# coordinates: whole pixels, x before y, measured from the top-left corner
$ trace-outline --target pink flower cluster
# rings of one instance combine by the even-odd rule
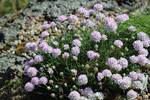
[[[143,42],[139,40],[137,40],[133,42],[133,48],[137,51],[141,49],[143,49]]]
[[[53,29],[56,25],[56,23],[55,22],[51,22],[50,25]]]
[[[74,91],[70,92],[69,96],[68,96],[70,100],[80,100],[80,95],[77,91]]]
[[[81,74],[83,75],[78,76],[78,84],[81,85],[86,85],[88,83],[88,79],[86,75],[85,74]]]
[[[129,16],[126,14],[120,14],[122,15],[118,15],[116,19],[118,22],[123,23],[128,20],[129,20]]]
[[[131,26],[127,29],[132,32],[132,31],[136,31],[136,27],[132,26]]]
[[[78,56],[80,52],[80,48],[78,46],[74,46],[76,47],[73,47],[71,51],[72,51],[72,55],[73,54],[76,56]]]
[[[41,33],[41,37],[43,38],[50,35],[49,34],[47,31],[45,31]]]
[[[96,20],[99,21],[103,19],[104,17],[105,19],[105,15],[102,13],[100,13],[96,15]]]
[[[74,22],[78,20],[78,17],[75,15],[70,15],[69,18],[69,22]]]
[[[81,47],[81,43],[80,40],[76,39],[72,41],[72,45],[75,46]]]
[[[91,20],[87,20],[86,28],[87,27],[94,27],[95,25],[96,24],[92,21]]]
[[[68,19],[67,18],[67,17],[63,15],[58,17],[58,22],[63,22]]]
[[[60,55],[61,55],[61,50],[59,49],[53,49],[52,54],[53,57],[56,58]]]
[[[104,23],[105,21],[107,31],[110,32],[108,31],[115,32],[116,31],[118,26],[117,25],[114,21],[114,19],[110,17],[106,17],[104,20]]]
[[[39,63],[43,61],[43,56],[41,55],[37,55],[37,57],[36,55],[34,59],[36,63]]]
[[[41,26],[42,29],[46,29],[50,28],[50,24],[46,24]]]
[[[94,10],[98,11],[102,11],[103,9],[103,5],[99,4],[95,4],[93,8]]]
[[[137,35],[138,39],[142,41],[147,40],[145,39],[149,39],[149,36],[144,32],[139,32]]]
[[[37,69],[34,67],[29,67],[26,72],[28,77],[32,77],[37,75]]]
[[[136,92],[133,90],[129,90],[127,93],[127,97],[129,100],[133,100],[136,99],[137,95],[138,96],[137,92]]]
[[[54,49],[45,42],[43,40],[39,45],[39,50],[40,50],[46,53],[52,53],[53,50]]]
[[[28,42],[27,44],[26,42],[25,49],[27,52],[31,50],[32,51],[36,51],[37,49],[37,43],[33,42]]]
[[[91,60],[97,58],[99,58],[100,54],[95,52],[91,50],[87,52],[88,59],[89,57]]]
[[[115,40],[114,45],[118,47],[119,47],[123,46],[123,42],[120,40]]]
[[[95,42],[100,42],[101,38],[101,36],[100,32],[96,31],[95,31],[91,33],[91,40]]]

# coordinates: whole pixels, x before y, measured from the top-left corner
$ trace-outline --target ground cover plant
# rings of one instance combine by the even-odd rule
[[[28,92],[33,92],[38,94],[50,96],[50,99],[77,100],[102,100],[106,98],[110,95],[110,93],[115,95],[120,94],[126,94],[129,100],[135,99],[140,91],[143,91],[147,84],[147,71],[150,67],[149,55],[148,48],[150,43],[149,36],[144,32],[136,32],[136,27],[129,25],[127,29],[123,30],[120,26],[129,19],[129,15],[123,14],[119,15],[115,18],[108,17],[101,13],[104,7],[100,4],[95,4],[92,10],[87,10],[84,8],[79,8],[76,15],[71,15],[67,18],[68,17],[62,15],[58,18],[57,22],[52,22],[49,24],[42,25],[43,31],[41,34],[41,40],[36,42],[30,42],[25,45],[26,52],[32,51],[34,57],[28,61],[25,62],[25,66],[24,71],[26,72],[27,76],[31,78],[25,85],[24,89]],[[53,34],[57,36],[54,39],[52,36]]]

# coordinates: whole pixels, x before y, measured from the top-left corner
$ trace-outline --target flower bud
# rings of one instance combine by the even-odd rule
[[[72,77],[72,80],[75,81],[75,77]]]
[[[133,36],[130,38],[135,39],[135,37]]]
[[[77,88],[74,84],[73,87],[74,89],[78,89]]]
[[[111,45],[110,47],[113,51],[115,49],[114,45]]]
[[[67,87],[67,83],[64,83],[64,86]]]
[[[56,90],[58,87],[58,85],[55,85]]]
[[[95,62],[95,66],[98,66],[100,64],[96,63]]]
[[[123,73],[123,77],[127,76],[125,75],[127,74]]]
[[[124,53],[123,52],[119,53],[122,55],[120,56],[124,56]]]
[[[149,62],[145,64],[145,67],[148,69],[150,69],[150,60]]]
[[[59,92],[63,92],[63,88],[61,86],[59,89]]]
[[[47,90],[51,90],[51,87],[49,86],[47,86]]]
[[[56,67],[54,66],[52,66],[52,69],[56,69]]]
[[[58,31],[57,27],[55,27],[54,30],[56,33]]]
[[[94,46],[95,50],[98,50],[98,45],[96,45]]]
[[[51,97],[54,98],[55,96],[55,94],[53,93],[51,93]]]
[[[128,41],[128,38],[125,38],[125,41]]]
[[[83,68],[84,66],[82,63],[81,67]]]
[[[49,80],[49,84],[53,84],[53,80]]]
[[[125,51],[128,52],[129,51],[127,47],[125,47]]]
[[[60,72],[60,76],[63,76],[64,75],[63,72]]]
[[[63,96],[61,95],[58,97],[61,99],[63,99]]]
[[[94,69],[95,72],[98,72],[98,68],[96,66]]]
[[[87,69],[90,67],[89,64],[86,64],[85,67]]]

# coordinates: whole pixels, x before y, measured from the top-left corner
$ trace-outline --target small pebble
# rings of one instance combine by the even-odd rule
[[[143,99],[149,99],[149,96],[147,95],[143,95]]]

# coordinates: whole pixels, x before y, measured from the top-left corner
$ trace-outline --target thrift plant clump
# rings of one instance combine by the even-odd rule
[[[25,66],[24,70],[26,74],[31,79],[26,83],[24,88],[28,92],[33,92],[44,95],[49,96],[50,100],[53,99],[55,100],[58,99],[68,100],[66,99],[75,100],[102,100],[109,97],[110,94],[116,95],[118,94],[126,94],[128,99],[131,100],[135,99],[138,95],[139,91],[143,91],[147,84],[147,79],[146,70],[150,69],[150,64],[148,48],[150,45],[150,41],[149,37],[146,33],[142,32],[136,33],[136,29],[134,26],[130,26],[124,31],[121,30],[120,24],[124,24],[128,19],[129,21],[129,16],[125,14],[121,14],[115,18],[108,17],[101,13],[104,7],[100,4],[95,4],[93,9],[87,10],[84,8],[79,8],[76,15],[71,15],[67,17],[63,15],[58,18],[57,22],[52,22],[49,24],[42,25],[43,32],[41,34],[41,40],[34,42],[30,42],[25,45],[26,52],[33,52],[33,58],[25,62]]]

